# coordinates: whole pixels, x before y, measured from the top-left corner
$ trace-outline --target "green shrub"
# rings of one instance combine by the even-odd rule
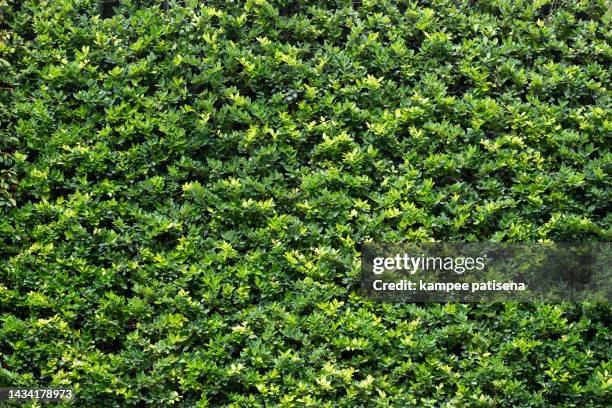
[[[577,241],[610,239],[610,3],[604,0],[337,1],[169,1],[166,11],[159,1],[123,0],[103,19],[99,0],[0,0],[0,386],[74,386],[79,407],[229,406],[316,406],[598,407],[610,400],[610,304],[376,304],[357,296],[359,243],[366,241]]]

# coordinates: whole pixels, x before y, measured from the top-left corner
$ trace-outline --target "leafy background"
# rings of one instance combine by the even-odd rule
[[[369,241],[605,241],[610,239],[610,115],[611,9],[609,1],[575,0],[371,1],[186,1],[0,0],[0,385],[50,385],[75,387],[78,407],[238,406],[525,406],[605,406],[611,389],[610,304],[377,304],[357,296],[359,243]]]

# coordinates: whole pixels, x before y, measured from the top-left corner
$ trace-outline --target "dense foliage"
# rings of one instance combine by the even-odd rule
[[[463,241],[610,240],[610,114],[611,10],[608,0],[470,0],[168,1],[123,0],[103,13],[99,0],[0,0],[0,386],[72,385],[80,407],[235,406],[506,406],[603,406],[612,395],[610,304],[376,304],[357,296],[359,243],[366,241]]]

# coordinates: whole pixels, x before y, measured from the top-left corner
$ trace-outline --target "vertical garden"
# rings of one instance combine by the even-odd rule
[[[612,397],[611,309],[608,302],[559,303],[397,304],[373,302],[357,294],[362,242],[466,242],[609,241],[611,236],[611,118],[612,6],[609,0],[466,0],[396,1],[296,0],[200,1],[0,0],[0,387],[73,387],[77,407],[257,407],[261,406],[390,407],[604,407]]]

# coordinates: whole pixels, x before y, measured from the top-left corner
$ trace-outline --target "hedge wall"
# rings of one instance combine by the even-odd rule
[[[328,406],[461,407],[601,407],[612,398],[610,304],[375,304],[356,295],[361,241],[604,241],[610,239],[611,7],[607,0],[265,1],[155,1],[123,0],[102,8],[99,0],[0,0],[0,386],[54,385],[75,387],[78,407]]]

